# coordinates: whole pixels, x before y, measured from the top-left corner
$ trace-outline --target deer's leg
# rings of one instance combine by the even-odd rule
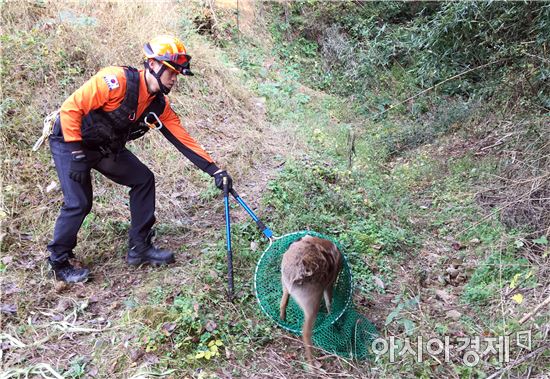
[[[282,284],[283,292],[280,305],[280,319],[284,321],[285,319],[286,321],[286,309],[288,304],[289,296],[289,292],[284,283]]]
[[[304,312],[304,322],[302,330],[303,340],[305,347],[306,356],[308,363],[312,366],[314,365],[313,361],[312,346],[312,332],[315,321],[319,310],[321,299],[321,293],[311,294],[305,301],[300,301],[300,304]]]
[[[330,313],[331,311],[332,302],[333,294],[333,285],[331,285],[325,289],[323,293],[326,307],[327,308],[327,312]]]

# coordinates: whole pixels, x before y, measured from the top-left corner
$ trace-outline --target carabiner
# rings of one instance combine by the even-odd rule
[[[163,125],[158,116],[154,112],[150,112],[144,117],[144,121],[145,123],[150,129],[155,130],[160,130],[163,126]],[[153,120],[153,123],[148,122],[148,120],[147,120],[150,115],[153,115],[155,119],[156,120]],[[155,126],[154,122],[158,122],[158,126]]]

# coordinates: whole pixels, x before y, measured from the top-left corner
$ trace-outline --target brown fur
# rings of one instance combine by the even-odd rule
[[[323,295],[328,312],[330,313],[331,307],[333,287],[342,268],[342,257],[336,246],[330,241],[308,235],[292,243],[283,256],[281,268],[283,293],[280,306],[280,318],[285,321],[286,315],[286,308],[288,304],[289,295],[293,297],[304,313],[304,321],[302,332],[308,362],[313,366],[312,345],[311,336],[314,323],[318,313]]]

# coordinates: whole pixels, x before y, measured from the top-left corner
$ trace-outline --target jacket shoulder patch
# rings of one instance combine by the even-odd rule
[[[103,78],[107,85],[110,91],[111,90],[121,87],[120,86],[120,85],[116,76],[117,75],[105,75]]]

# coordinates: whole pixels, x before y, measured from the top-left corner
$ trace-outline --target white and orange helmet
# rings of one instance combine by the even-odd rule
[[[190,69],[190,61],[191,57],[187,54],[185,46],[181,40],[176,37],[169,35],[160,35],[153,38],[143,46],[143,51],[146,57],[154,59],[160,62],[169,68],[183,75],[193,75]]]

